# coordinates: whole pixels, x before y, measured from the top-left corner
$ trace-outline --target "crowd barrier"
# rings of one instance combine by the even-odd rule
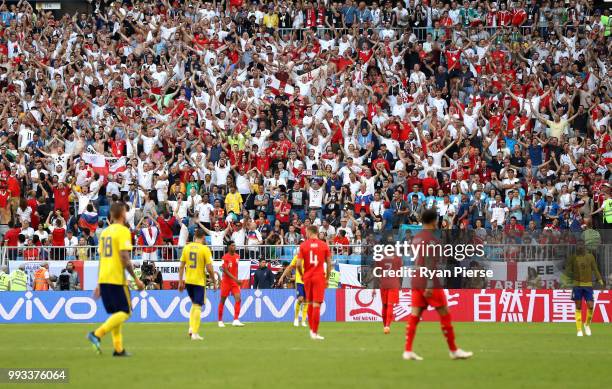
[[[526,287],[530,271],[535,271],[540,280],[539,288],[552,289],[565,286],[560,281],[566,261],[576,251],[576,246],[572,244],[527,245],[513,244],[487,244],[483,247],[485,256],[465,259],[460,265],[467,267],[474,261],[492,272],[484,284],[472,284],[471,287],[485,287],[495,289],[520,289]],[[12,249],[14,260],[8,261],[9,271],[13,271],[23,264],[28,275],[29,288],[33,284],[34,274],[42,262],[48,260],[50,274],[58,276],[66,266],[68,261],[72,261],[80,281],[80,289],[93,290],[97,282],[98,266],[97,249],[91,245],[81,249],[89,251],[88,260],[77,260],[78,256],[65,255],[63,260],[50,260],[56,247],[38,247],[39,255],[35,260],[24,255],[30,248]],[[274,273],[279,272],[294,256],[298,246],[246,246],[237,248],[241,258],[239,265],[239,276],[243,288],[250,288],[253,273],[258,267],[259,259],[269,260],[269,266]],[[372,249],[367,246],[336,246],[332,248],[335,271],[339,272],[339,281],[342,286],[359,287],[364,285],[364,271],[362,255],[357,253]],[[164,280],[163,289],[175,289],[177,284],[179,263],[182,248],[175,246],[159,246],[154,248],[155,256],[144,252],[146,247],[136,246],[133,251],[133,259],[138,267],[144,259],[153,259]],[[595,252],[601,275],[608,283],[612,283],[612,244],[600,245]],[[223,248],[213,246],[214,267],[219,279]],[[409,279],[404,278],[402,286],[410,288]],[[77,252],[80,248],[65,248],[61,250]],[[405,264],[411,265],[410,258],[405,258]],[[164,251],[172,252],[172,255],[164,255]]]
[[[576,244],[558,243],[554,244],[488,243],[484,242],[483,247],[487,261],[529,261],[563,259],[576,252]],[[9,260],[99,260],[98,246],[77,246],[65,247],[43,246],[33,247],[26,246],[17,248],[1,247],[0,257],[4,263]],[[242,259],[288,262],[292,260],[298,249],[298,245],[258,245],[254,246],[237,246],[238,253]],[[176,245],[163,245],[145,246],[135,245],[132,254],[132,260],[179,261],[183,248]],[[371,252],[371,246],[364,245],[344,245],[330,246],[336,263],[357,264],[362,263],[362,255]],[[220,260],[226,249],[226,246],[213,246],[207,241],[212,252],[214,260]],[[598,249],[599,256],[607,258],[612,257],[612,244],[601,244]]]
[[[466,322],[540,322],[569,323],[575,320],[575,309],[570,290],[482,290],[464,289],[460,290],[446,290],[449,308],[455,321]],[[107,316],[100,299],[95,300],[89,292],[2,292],[0,296],[0,324],[27,323],[79,323],[102,322]],[[381,307],[380,293],[367,289],[327,289],[325,296],[325,302],[322,307],[322,320],[341,322],[366,322],[381,321]],[[170,291],[144,291],[131,293],[132,311],[130,322],[188,322],[190,302],[186,292]],[[248,322],[277,322],[293,322],[294,305],[296,300],[295,291],[287,289],[271,290],[243,290],[240,320]],[[596,290],[593,322],[609,323],[612,313],[611,290]],[[201,313],[204,322],[216,322],[219,290],[209,290],[206,294],[206,302]],[[410,313],[411,290],[401,290],[399,303],[394,306],[394,320],[405,321]],[[227,299],[223,318],[230,321],[233,316],[233,303]],[[423,321],[437,320],[436,313],[430,309],[424,313]]]

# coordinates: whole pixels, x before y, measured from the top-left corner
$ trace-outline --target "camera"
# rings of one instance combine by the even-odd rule
[[[153,261],[147,260],[142,263],[141,267],[141,271],[143,276],[150,276],[154,275],[155,271],[155,266]]]
[[[70,280],[71,276],[69,271],[66,269],[64,269],[59,276],[58,282],[59,290],[62,291],[70,290]]]

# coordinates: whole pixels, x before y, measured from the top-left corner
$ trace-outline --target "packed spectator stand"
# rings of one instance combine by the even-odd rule
[[[359,253],[370,231],[418,229],[423,208],[437,208],[442,230],[472,230],[479,239],[491,243],[572,243],[592,227],[601,230],[612,224],[610,110],[611,85],[610,34],[612,27],[609,8],[596,8],[591,1],[417,1],[386,3],[259,1],[106,2],[93,0],[90,13],[57,15],[34,9],[27,1],[1,6],[0,51],[0,229],[6,258],[41,259],[42,247],[51,245],[47,259],[95,259],[96,234],[107,224],[109,204],[122,199],[129,207],[128,222],[144,254],[153,252],[166,259],[160,245],[183,246],[198,227],[204,227],[217,258],[225,241],[234,240],[248,259],[262,246],[298,245],[308,224],[320,225],[321,236],[337,247],[337,254]]]

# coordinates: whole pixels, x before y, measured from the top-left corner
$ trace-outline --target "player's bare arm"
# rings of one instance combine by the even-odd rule
[[[238,283],[239,283],[239,280],[224,267],[222,267],[222,272],[223,270],[224,275],[226,275],[235,282]]]
[[[277,285],[281,285],[285,277],[289,276],[291,274],[292,270],[296,268],[296,266],[294,265],[289,265],[287,267],[279,278]]]
[[[217,289],[217,284],[216,275],[212,264],[207,264],[206,266],[206,270],[208,274],[212,281],[212,289]]]
[[[331,251],[330,251],[326,259],[326,280],[330,280],[329,279],[331,275],[332,263],[332,258]]]
[[[178,290],[181,292],[185,289],[184,273],[185,271],[185,262],[180,261],[179,270],[178,274],[179,280]]]

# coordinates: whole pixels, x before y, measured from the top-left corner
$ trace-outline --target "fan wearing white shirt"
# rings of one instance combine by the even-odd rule
[[[214,208],[212,204],[210,204],[208,195],[204,194],[202,197],[202,201],[195,207],[195,212],[198,218],[198,222],[203,224],[206,226],[210,226],[211,218],[210,220],[210,215]]]
[[[174,214],[177,219],[181,220],[187,217],[188,206],[188,202],[183,199],[183,194],[179,192],[178,194],[177,192],[177,199],[178,200],[169,202],[169,203],[172,207],[173,214]]]

